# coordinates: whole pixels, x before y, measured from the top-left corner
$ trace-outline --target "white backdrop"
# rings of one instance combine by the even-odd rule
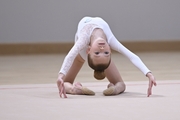
[[[85,16],[99,16],[108,22],[112,30],[117,38],[121,41],[132,41],[169,40],[180,40],[180,0],[126,0],[0,0],[0,43],[34,43],[41,42],[39,43],[50,42],[73,42],[76,29],[78,23],[81,18]]]

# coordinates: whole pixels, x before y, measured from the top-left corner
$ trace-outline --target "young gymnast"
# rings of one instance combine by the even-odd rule
[[[133,53],[125,47],[116,39],[111,30],[109,26],[102,18],[98,17],[85,17],[79,22],[75,38],[75,43],[71,49],[66,56],[64,60],[58,75],[57,84],[59,91],[60,98],[61,97],[65,96],[63,97],[67,98],[66,92],[67,94],[90,95],[94,95],[95,93],[91,90],[87,88],[82,86],[81,83],[78,82],[74,84],[74,80],[77,74],[81,68],[86,59],[87,59],[89,65],[94,71],[94,76],[97,80],[101,80],[105,78],[105,77],[111,82],[107,85],[107,89],[103,91],[103,94],[107,96],[113,95],[117,95],[125,91],[126,87],[121,77],[119,72],[114,63],[111,59],[111,49],[112,49],[122,54],[128,58],[136,67],[140,69],[145,76],[148,77],[149,81],[149,86],[147,92],[147,96],[149,97],[152,93],[152,86],[157,84],[156,83],[155,78],[151,72],[145,65],[138,56]]]

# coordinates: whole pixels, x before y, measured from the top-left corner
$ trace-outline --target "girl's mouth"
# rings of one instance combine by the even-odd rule
[[[97,43],[100,45],[105,45],[105,43]]]

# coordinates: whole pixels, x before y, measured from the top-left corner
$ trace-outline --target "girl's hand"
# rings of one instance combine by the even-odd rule
[[[61,98],[64,96],[64,98],[67,98],[65,89],[64,84],[64,82],[61,76],[60,75],[58,76],[57,85],[59,90],[59,94]]]
[[[152,73],[149,72],[149,74],[148,72],[146,76],[149,78],[149,86],[147,92],[147,96],[148,98],[151,94],[152,96],[152,89],[153,85],[156,86],[157,85],[156,82],[155,78],[152,74]]]

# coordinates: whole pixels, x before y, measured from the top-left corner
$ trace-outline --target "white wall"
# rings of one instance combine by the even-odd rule
[[[74,36],[76,29],[78,23],[81,18],[85,16],[99,16],[106,20],[109,24],[116,37],[121,41],[126,41],[130,40],[132,41],[155,40],[180,40],[180,0],[115,0],[0,0],[0,43],[23,43],[46,42],[71,42],[74,40]]]

